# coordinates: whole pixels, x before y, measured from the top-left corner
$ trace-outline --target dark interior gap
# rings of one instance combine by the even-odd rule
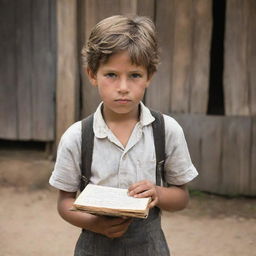
[[[224,98],[223,81],[224,59],[224,54],[225,20],[226,4],[226,0],[213,0],[213,7],[212,11],[213,17],[213,25],[211,46],[210,59],[210,67],[209,90],[209,97],[207,114],[212,115],[225,115]]]
[[[10,140],[0,139],[0,150],[30,150],[45,151],[46,149],[47,144],[46,142],[34,141],[24,141]]]

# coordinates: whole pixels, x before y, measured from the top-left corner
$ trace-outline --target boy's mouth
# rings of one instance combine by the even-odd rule
[[[126,104],[132,101],[128,99],[118,99],[116,100],[115,101],[121,104]]]

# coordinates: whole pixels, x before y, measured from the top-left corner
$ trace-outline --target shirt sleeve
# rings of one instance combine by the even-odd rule
[[[57,156],[55,164],[54,169],[50,178],[49,183],[55,188],[69,192],[74,192],[78,191],[80,187],[81,171],[81,122],[79,121],[68,128],[61,138],[58,148],[57,152]]]
[[[166,182],[169,184],[178,185],[182,185],[187,183],[194,179],[198,174],[198,173],[191,160],[189,152],[183,130],[179,124],[172,118],[170,116],[164,115],[165,125],[166,147],[165,176]]]

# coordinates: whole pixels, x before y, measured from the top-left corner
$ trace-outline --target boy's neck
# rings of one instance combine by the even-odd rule
[[[139,119],[140,111],[139,105],[136,111],[130,112],[126,114],[119,114],[111,112],[106,111],[106,108],[104,112],[104,106],[102,111],[104,119],[108,127],[113,133],[124,147],[126,146],[128,142],[134,128]]]
[[[104,104],[102,107],[102,114],[104,119],[106,123],[113,122],[119,123],[123,122],[136,121],[136,123],[139,119],[140,115],[140,107],[138,104],[138,108],[133,111],[132,111],[128,113],[122,114],[124,113],[117,113],[107,110],[109,109],[104,108]]]

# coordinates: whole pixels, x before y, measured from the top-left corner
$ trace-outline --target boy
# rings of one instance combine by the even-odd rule
[[[87,74],[90,81],[98,90],[102,102],[94,114],[93,130],[95,135],[91,171],[90,183],[113,187],[128,188],[130,196],[139,197],[152,197],[149,217],[145,220],[138,220],[127,218],[113,218],[72,211],[70,210],[80,186],[81,178],[81,122],[74,123],[63,135],[59,145],[56,163],[49,184],[59,189],[58,208],[59,214],[68,222],[83,229],[75,249],[75,255],[150,255],[154,256],[169,255],[169,250],[161,228],[159,210],[175,211],[182,209],[188,204],[189,196],[185,184],[198,175],[191,161],[182,129],[175,120],[168,116],[164,115],[166,144],[165,149],[165,180],[171,186],[165,187],[157,185],[155,176],[156,162],[152,125],[154,119],[149,110],[141,101],[148,86],[157,68],[158,60],[158,50],[154,25],[150,19],[143,17],[130,18],[122,16],[112,16],[98,23],[93,29],[86,47],[83,51]]]

